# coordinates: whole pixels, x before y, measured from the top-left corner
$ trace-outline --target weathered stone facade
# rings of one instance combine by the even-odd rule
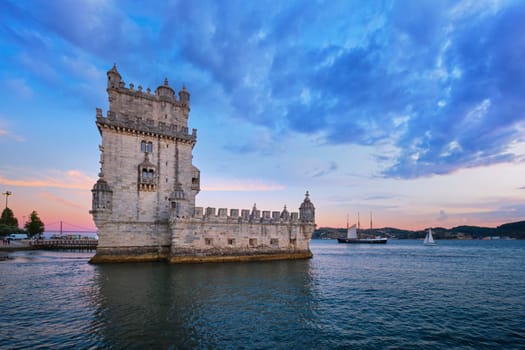
[[[289,213],[285,208],[281,211],[259,211],[255,206],[250,210],[227,209],[221,209],[195,207],[195,198],[200,190],[200,171],[192,163],[192,152],[196,142],[196,129],[189,132],[188,121],[190,106],[190,96],[184,85],[178,93],[178,98],[166,79],[152,94],[149,88],[145,92],[140,85],[136,90],[133,84],[126,87],[115,65],[107,74],[107,90],[109,101],[109,110],[105,118],[97,107],[96,123],[101,135],[100,158],[101,167],[98,180],[92,189],[93,199],[91,212],[98,230],[99,241],[96,255],[92,259],[92,263],[148,261],[166,260],[174,263],[189,262],[264,260],[308,258],[312,256],[308,244],[315,227],[315,209],[307,193],[298,213]]]

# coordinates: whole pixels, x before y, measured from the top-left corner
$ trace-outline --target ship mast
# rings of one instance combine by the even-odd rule
[[[358,222],[357,235],[359,239],[360,237],[360,215],[358,211]]]
[[[346,230],[347,234],[346,233],[348,239],[349,237],[350,239],[349,235],[349,214],[347,214],[347,232]]]

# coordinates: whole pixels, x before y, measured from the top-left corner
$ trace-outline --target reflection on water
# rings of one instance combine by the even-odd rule
[[[172,346],[187,348],[224,348],[234,345],[251,344],[256,347],[273,347],[286,344],[297,344],[298,332],[309,329],[312,316],[308,306],[311,299],[309,293],[311,281],[309,274],[309,261],[279,262],[199,265],[136,264],[97,266],[97,283],[104,298],[99,303],[95,322],[105,324],[103,331],[106,345],[130,347],[137,345],[156,348],[168,348]],[[279,334],[270,340],[266,335]]]
[[[437,247],[423,247],[420,241],[393,241],[384,246],[351,246],[329,241],[313,241],[314,258],[310,260],[228,264],[172,265],[162,263],[97,265],[87,264],[92,253],[35,251],[10,253],[10,259],[0,262],[0,349],[47,348],[51,349],[92,348],[131,349],[221,349],[225,348],[264,349],[408,348],[525,349],[525,298],[525,241],[475,242],[440,242]]]

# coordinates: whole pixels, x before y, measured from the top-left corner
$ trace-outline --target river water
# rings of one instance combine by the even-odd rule
[[[420,241],[398,240],[380,246],[346,245],[331,241],[312,241],[311,246],[314,256],[312,260],[190,265],[173,265],[161,263],[89,265],[90,253],[34,251],[10,253],[10,259],[0,262],[0,349],[315,349],[525,349],[525,241],[439,241],[436,247],[424,247]]]

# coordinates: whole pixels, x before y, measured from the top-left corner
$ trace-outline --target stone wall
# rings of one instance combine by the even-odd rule
[[[298,221],[298,213],[287,214],[286,208],[283,212],[275,211],[260,211],[254,207],[251,212],[247,210],[230,209],[230,216],[226,208],[220,208],[217,213],[215,208],[208,208],[204,211],[201,207],[196,207],[194,216],[190,218],[176,218],[171,221],[172,236],[171,253],[170,261],[175,262],[229,261],[242,260],[257,260],[274,259],[286,259],[310,257],[309,242],[315,228],[315,224]],[[273,254],[273,259],[267,256]],[[224,257],[231,257],[231,259],[224,259]]]
[[[169,258],[171,242],[171,231],[167,223],[162,223],[118,221],[111,221],[98,227],[99,231],[99,240],[96,254],[93,258],[91,262],[95,263],[114,262],[131,262],[154,261],[163,261]]]

